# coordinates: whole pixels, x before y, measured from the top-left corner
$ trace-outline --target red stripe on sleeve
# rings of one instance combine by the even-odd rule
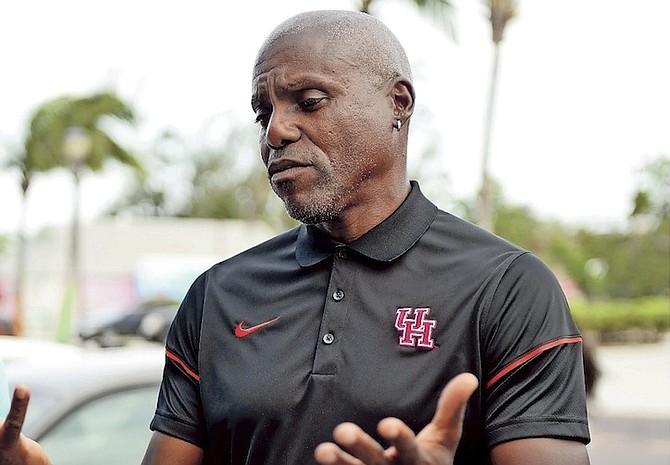
[[[564,344],[581,343],[583,338],[579,336],[574,337],[564,337],[544,344],[532,350],[509,364],[502,369],[486,383],[486,387],[487,389],[491,387],[504,376],[516,368],[525,363],[547,350]]]
[[[186,363],[181,360],[178,356],[171,352],[166,348],[165,352],[167,357],[182,367],[185,372],[194,379],[199,382],[201,377],[194,371],[187,366]]]

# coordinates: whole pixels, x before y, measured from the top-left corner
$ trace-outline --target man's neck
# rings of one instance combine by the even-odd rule
[[[351,243],[375,227],[391,215],[405,200],[411,189],[408,181],[396,189],[388,189],[373,196],[367,201],[350,207],[338,218],[314,225],[334,240],[343,243]]]

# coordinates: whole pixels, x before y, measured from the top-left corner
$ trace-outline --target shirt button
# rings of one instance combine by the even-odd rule
[[[344,297],[344,291],[343,291],[339,289],[335,291],[332,296],[335,301],[341,301]]]
[[[334,338],[333,334],[329,333],[328,333],[324,335],[322,339],[325,344],[329,345],[333,343],[335,338]]]
[[[348,258],[348,253],[347,249],[343,248],[339,248],[337,252],[337,256],[342,259],[344,259]]]

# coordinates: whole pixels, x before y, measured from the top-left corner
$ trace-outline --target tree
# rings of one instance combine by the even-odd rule
[[[165,128],[154,139],[150,146],[143,150],[143,164],[146,169],[146,174],[134,177],[131,184],[121,198],[107,210],[105,214],[115,216],[123,214],[133,216],[165,217],[176,216],[178,211],[182,208],[186,191],[191,187],[186,185],[186,180],[193,170],[190,147],[188,147],[184,137],[174,128]]]
[[[217,132],[219,140],[203,143],[200,137],[191,138],[195,143],[169,129],[160,134],[147,163],[151,168],[146,180],[138,179],[121,200],[108,211],[110,215],[126,214],[144,216],[157,216],[224,219],[262,219],[275,228],[283,229],[297,224],[286,213],[278,198],[272,194],[265,169],[258,159],[257,127],[242,125],[236,126],[226,119],[226,128]]]
[[[436,22],[451,36],[453,35],[453,29],[450,20],[452,16],[453,4],[448,0],[414,0],[409,3],[414,4],[419,10],[419,12]],[[358,11],[369,14],[371,14],[371,7],[375,0],[359,0],[359,4]]]
[[[257,149],[256,128],[249,126],[231,127],[219,146],[202,147],[193,155],[194,169],[190,185],[193,186],[190,197],[179,216],[202,218],[262,219],[274,224],[272,216],[266,207],[273,197],[264,167],[256,158]]]
[[[645,162],[643,166],[639,169],[639,185],[633,199],[633,208],[631,214],[633,220],[640,217],[652,217],[659,227],[670,220],[670,183],[667,182],[670,178],[670,156],[660,154],[655,157]]]
[[[499,70],[500,53],[501,43],[504,37],[505,28],[509,20],[515,17],[517,13],[517,2],[513,0],[488,0],[489,14],[492,31],[492,39],[494,47],[489,90],[483,139],[481,170],[481,184],[478,196],[477,215],[477,224],[491,231],[494,225],[493,208],[490,189],[491,177],[489,171],[490,145],[493,123],[493,116]]]
[[[81,163],[83,167],[95,172],[101,171],[109,160],[115,160],[141,173],[142,166],[137,159],[117,142],[111,134],[110,128],[106,124],[111,119],[130,124],[135,120],[130,105],[111,92],[102,92],[85,97],[64,96],[53,99],[41,105],[33,115],[30,125],[30,133],[26,141],[26,156],[32,159],[38,169],[47,170],[57,166],[64,167],[71,167],[72,162],[64,151],[63,143],[68,130],[73,127],[83,128],[90,139],[90,149]]]
[[[632,276],[631,291],[647,295],[663,293],[670,294],[670,182],[670,157],[666,154],[659,154],[654,157],[647,159],[638,172],[638,186],[633,197],[633,208],[630,216],[632,228],[632,236],[630,240],[630,255],[631,261],[638,270],[636,275]]]
[[[411,2],[421,10],[428,14],[432,17],[436,19],[440,18],[444,19],[449,17],[453,6],[449,0],[414,0]],[[376,1],[372,0],[359,0],[359,4],[358,11],[369,14],[371,14],[370,7]]]
[[[14,315],[12,319],[12,325],[11,332],[15,335],[19,335],[23,334],[24,328],[24,313],[23,290],[25,279],[26,232],[26,225],[27,203],[28,192],[31,185],[34,173],[38,170],[35,161],[23,151],[12,150],[13,154],[6,166],[10,169],[15,169],[19,171],[21,197],[19,218],[19,222],[17,226],[17,244],[16,265],[14,295]]]
[[[22,329],[24,316],[22,288],[25,271],[25,226],[24,221],[25,203],[34,173],[62,167],[69,168],[72,172],[77,187],[83,170],[100,171],[109,160],[115,160],[130,167],[137,172],[143,172],[142,166],[136,158],[113,138],[109,123],[114,120],[129,124],[134,122],[133,112],[130,106],[114,93],[108,92],[100,92],[89,96],[79,97],[67,95],[58,97],[48,101],[39,106],[32,116],[23,152],[12,163],[21,171],[21,188],[23,201],[22,218],[19,228],[19,249],[17,254],[15,326],[20,334]],[[85,137],[86,143],[81,159],[73,160],[68,152],[68,135],[72,133],[72,128],[76,128],[80,134]],[[75,212],[72,234],[70,273],[76,274],[78,250],[78,213]],[[77,197],[74,205],[78,205]],[[67,323],[69,332],[69,318]]]

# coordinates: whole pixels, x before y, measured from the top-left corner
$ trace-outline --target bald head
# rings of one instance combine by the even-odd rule
[[[373,16],[355,11],[339,10],[321,10],[302,13],[292,17],[280,24],[267,38],[259,51],[256,62],[263,61],[272,50],[274,45],[281,41],[299,38],[304,35],[317,36],[323,41],[325,52],[332,50],[333,54],[345,52],[351,63],[355,63],[362,73],[381,83],[402,76],[411,81],[411,69],[403,47],[393,33],[380,21]]]

